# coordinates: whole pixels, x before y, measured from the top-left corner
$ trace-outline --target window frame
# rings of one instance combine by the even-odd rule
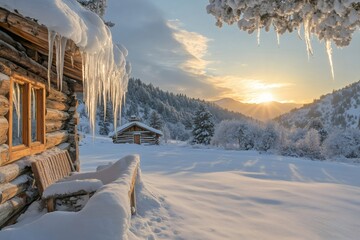
[[[46,110],[46,91],[45,84],[34,81],[21,77],[10,77],[10,89],[8,97],[9,101],[9,110],[7,118],[9,123],[8,138],[7,143],[9,147],[9,158],[5,164],[13,162],[23,157],[34,154],[39,153],[45,150],[46,140],[45,112]],[[23,143],[19,145],[13,146],[12,142],[13,128],[13,89],[15,82],[24,86],[24,90],[22,99],[22,103],[23,107],[21,119],[22,123],[22,137]],[[32,102],[31,96],[32,88],[34,88],[36,94],[36,131],[37,141],[32,142],[31,129],[31,100]]]

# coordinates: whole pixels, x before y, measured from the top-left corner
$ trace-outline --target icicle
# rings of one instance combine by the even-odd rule
[[[299,26],[298,29],[297,34],[300,40],[304,40],[303,39],[301,35],[301,26]]]
[[[326,40],[326,49],[328,56],[331,69],[332,76],[333,80],[335,79],[334,70],[332,56],[333,51],[332,48],[331,44],[331,40]]]
[[[308,15],[304,21],[304,36],[307,49],[308,57],[309,60],[311,58],[309,57],[313,55],[313,51],[311,43],[311,36],[310,23],[311,19],[310,14],[309,17]]]
[[[280,46],[280,34],[281,33],[277,32],[276,31],[277,41],[278,46]]]
[[[57,88],[61,90],[60,91],[62,90],[63,70],[64,64],[65,48],[66,48],[67,39],[58,35],[55,40],[56,56],[56,61],[57,79]]]
[[[48,56],[48,84],[50,88],[51,78],[51,69],[53,57],[53,50],[55,38],[57,34],[55,33],[57,32],[51,31],[49,29],[48,34],[49,49]]]
[[[32,103],[32,119],[35,120],[36,118],[36,99],[35,92],[34,88],[31,88],[32,101],[31,105]]]
[[[15,108],[16,116],[17,114],[18,126],[18,138],[20,135],[20,125],[21,115],[20,110],[21,104],[20,100],[21,100],[20,92],[20,88],[18,83],[13,83],[13,104]]]
[[[260,45],[260,40],[261,32],[260,23],[260,19],[258,19],[257,28],[257,43],[259,47]]]

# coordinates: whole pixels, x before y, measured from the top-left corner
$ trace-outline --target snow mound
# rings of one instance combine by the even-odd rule
[[[137,155],[129,155],[119,160],[110,167],[99,171],[99,172],[79,174],[71,176],[81,178],[95,178],[101,180],[106,184],[98,190],[81,211],[77,212],[63,212],[59,211],[45,214],[31,223],[25,224],[20,227],[16,225],[10,227],[0,232],[0,239],[17,240],[17,239],[60,240],[66,239],[68,240],[77,239],[96,240],[101,239],[105,240],[120,239],[128,239],[131,215],[130,206],[130,202],[128,194],[131,184],[131,176],[139,164],[141,158]]]
[[[139,172],[137,180],[136,191],[137,211],[135,216],[132,219],[129,234],[129,239],[152,239],[176,239],[178,231],[177,232],[176,227],[171,226],[171,222],[176,216],[171,213],[169,205],[165,199],[165,197],[160,195],[157,190],[153,188],[151,184],[143,182],[142,175],[139,168]]]

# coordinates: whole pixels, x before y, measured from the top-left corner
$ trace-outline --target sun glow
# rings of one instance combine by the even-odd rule
[[[273,94],[268,92],[263,93],[259,94],[259,96],[255,99],[254,100],[255,103],[267,103],[275,101]]]

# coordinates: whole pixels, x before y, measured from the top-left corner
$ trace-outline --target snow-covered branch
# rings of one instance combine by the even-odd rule
[[[331,40],[338,46],[343,47],[349,45],[354,31],[360,26],[360,0],[320,0],[316,1],[312,0],[274,0],[270,1],[266,0],[209,0],[209,4],[207,8],[208,13],[214,15],[217,20],[217,26],[221,27],[224,22],[228,24],[237,23],[240,29],[249,33],[253,33],[256,30],[264,28],[268,32],[272,25],[276,32],[280,34],[287,32],[292,32],[298,29],[303,25],[305,30],[305,35],[310,33],[315,35],[320,39]]]
[[[216,17],[216,25],[221,27],[224,22],[230,25],[237,23],[240,30],[246,31],[250,34],[257,30],[259,43],[261,29],[270,30],[272,25],[278,35],[297,30],[300,36],[302,26],[304,30],[304,37],[309,56],[313,53],[310,39],[311,35],[315,35],[318,39],[326,41],[326,47],[331,66],[332,64],[331,54],[332,56],[331,42],[333,42],[339,47],[344,47],[349,45],[352,39],[353,34],[360,25],[360,0],[270,0],[209,0],[209,4],[206,11]]]

